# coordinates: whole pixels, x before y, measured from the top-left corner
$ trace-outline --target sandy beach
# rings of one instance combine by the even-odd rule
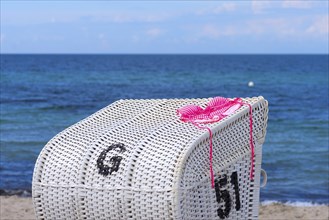
[[[302,220],[314,220],[318,219],[325,220],[329,219],[329,206],[317,206],[301,207],[291,206],[279,204],[271,204],[267,205],[261,206],[260,213],[260,219],[279,220],[290,220],[295,219]],[[22,198],[15,196],[0,196],[1,202],[1,220],[29,219],[35,219],[33,207],[31,198]]]

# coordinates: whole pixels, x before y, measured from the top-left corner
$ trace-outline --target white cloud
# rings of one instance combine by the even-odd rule
[[[197,10],[195,13],[195,14],[200,15],[217,14],[223,13],[226,12],[231,12],[236,11],[238,5],[232,2],[226,2],[214,7],[209,7]]]
[[[147,35],[152,37],[156,37],[163,34],[164,32],[164,30],[159,28],[153,28],[146,31],[146,33]]]
[[[311,34],[319,35],[324,34],[328,34],[329,32],[329,26],[328,24],[329,16],[327,15],[323,16],[321,16],[317,17],[313,23],[306,29],[306,33]]]
[[[257,14],[262,13],[268,8],[272,6],[273,1],[265,0],[253,0],[251,3],[251,5],[253,13]]]
[[[173,16],[167,13],[161,13],[157,14],[151,13],[145,13],[145,14],[137,12],[111,12],[113,13],[100,14],[92,16],[95,21],[109,22],[120,23],[133,23],[137,22],[148,23],[153,23],[165,21],[169,19]]]
[[[220,36],[220,32],[219,28],[211,24],[206,24],[208,25],[203,26],[202,31],[202,35],[210,38],[218,38]]]
[[[253,20],[246,22],[245,27],[241,27],[241,29],[236,29],[240,31],[239,34],[243,34],[243,29],[245,34],[261,35],[270,34],[274,36],[282,38],[289,37],[294,37],[295,39],[299,39],[306,38],[310,36],[318,37],[319,36],[323,37],[324,36],[328,37],[329,30],[328,23],[329,18],[327,14],[323,16],[311,17],[284,18],[277,18],[258,20]]]
[[[281,0],[283,1],[275,0],[252,0],[251,5],[252,10],[254,14],[261,14],[266,12],[266,10],[274,8],[278,9],[276,10],[280,10],[283,8],[287,8],[306,9],[311,8],[314,4],[314,2],[306,0]]]
[[[229,26],[221,27],[211,24],[207,24],[203,26],[201,30],[201,37],[211,38],[213,39],[217,39],[222,36],[231,36],[239,34],[234,26]]]
[[[217,14],[218,13],[227,12],[231,12],[236,10],[237,6],[235,3],[230,2],[228,3],[223,3],[222,5],[218,6],[213,9],[213,12]]]
[[[305,9],[313,7],[312,6],[312,1],[298,0],[284,0],[282,3],[282,7],[285,8],[301,8]]]
[[[301,34],[302,30],[302,26],[303,20],[299,19],[276,18],[275,18],[270,18],[272,19],[252,20],[247,22],[246,25],[245,29],[247,34],[258,34],[256,35],[270,34],[273,36],[282,37],[294,35],[298,36],[298,34]]]
[[[292,36],[296,38],[304,38],[308,36],[324,36],[328,37],[329,29],[328,22],[329,18],[328,14],[323,16],[310,17],[282,18],[275,18],[259,20],[253,20],[246,22],[245,27],[241,26],[241,28],[235,30],[239,30],[239,34],[255,34],[259,35],[270,34],[277,37],[285,37]]]
[[[315,36],[324,35],[324,34],[328,35],[328,16],[323,16],[316,19],[308,17],[293,18],[276,18],[258,19],[248,20],[244,22],[237,24],[226,25],[208,24],[204,24],[198,34],[193,36],[199,39],[205,38],[212,39],[219,39],[223,37],[232,36],[242,36],[249,37],[270,36],[276,38],[288,38],[301,39],[311,35]],[[306,25],[311,19],[315,21],[308,26]]]

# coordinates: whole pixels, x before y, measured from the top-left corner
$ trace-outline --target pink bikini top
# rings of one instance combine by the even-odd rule
[[[254,166],[253,160],[254,154],[254,148],[252,132],[252,124],[253,126],[252,117],[252,107],[250,104],[243,102],[241,98],[236,98],[232,100],[227,98],[221,97],[215,97],[210,101],[204,109],[202,107],[194,105],[188,105],[178,109],[177,114],[183,122],[189,122],[200,129],[204,129],[208,130],[209,134],[209,139],[210,153],[209,157],[210,163],[210,167],[211,185],[214,189],[214,178],[212,162],[213,155],[212,138],[212,132],[210,128],[206,126],[202,126],[201,124],[215,123],[232,114],[243,105],[249,105],[249,117],[250,121],[249,125],[250,129],[250,138],[251,158],[250,179],[253,180]]]

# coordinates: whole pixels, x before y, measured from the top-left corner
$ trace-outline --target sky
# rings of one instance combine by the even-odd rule
[[[71,53],[134,54],[295,54],[306,54],[329,53],[328,44],[329,33],[328,28],[328,0],[313,1],[299,0],[285,0],[205,1],[62,1],[32,1],[0,0],[1,8],[0,53]]]

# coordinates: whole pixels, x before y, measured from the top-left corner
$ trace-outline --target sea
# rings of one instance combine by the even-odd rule
[[[328,55],[86,55],[23,55],[1,54],[1,128],[0,195],[18,194],[22,196],[30,196],[34,165],[40,151],[51,138],[64,129],[119,99],[199,98],[204,98],[220,96],[225,97],[245,97],[262,96],[269,101],[269,115],[266,139],[263,149],[263,159],[262,168],[266,170],[268,177],[267,186],[261,189],[260,199],[264,204],[274,202],[304,205],[329,204],[328,95]]]

